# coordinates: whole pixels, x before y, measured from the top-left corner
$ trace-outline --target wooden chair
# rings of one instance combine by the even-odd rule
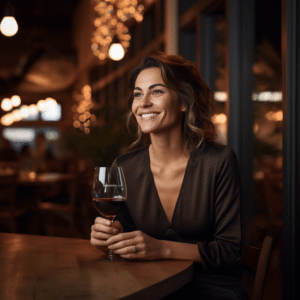
[[[17,233],[17,218],[26,213],[30,210],[30,207],[26,205],[17,205],[16,200],[16,196],[17,188],[16,184],[17,180],[17,174],[11,174],[9,175],[1,175],[0,178],[0,218],[1,222],[9,231],[13,233]]]
[[[246,246],[243,258],[244,267],[244,275],[243,280],[249,295],[249,300],[261,300],[262,298],[263,291],[266,273],[267,268],[270,255],[273,238],[267,234],[267,228],[261,228],[253,224],[246,222]]]
[[[76,218],[75,216],[76,212],[76,202],[77,184],[78,178],[74,175],[73,179],[64,183],[69,185],[68,188],[68,203],[58,203],[52,202],[50,198],[44,202],[38,201],[36,210],[38,214],[42,217],[42,227],[46,227],[48,221],[47,217],[55,217],[59,218],[63,220],[68,224],[70,231],[70,237],[77,237]],[[55,224],[50,224],[49,229]],[[50,235],[54,235],[51,232]]]
[[[281,237],[282,217],[281,218],[282,210],[282,173],[277,173],[266,173],[263,183],[266,201],[267,211],[269,223],[269,228],[272,232],[273,237],[275,237],[274,235],[279,232],[279,236]]]

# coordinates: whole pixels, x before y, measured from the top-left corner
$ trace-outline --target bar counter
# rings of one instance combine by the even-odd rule
[[[160,299],[178,289],[191,280],[193,273],[193,263],[189,261],[171,261],[166,260],[156,261],[131,261],[103,262],[98,259],[105,254],[92,246],[88,240],[19,234],[0,233],[0,299],[12,300],[17,299],[110,299],[137,299],[150,300]]]

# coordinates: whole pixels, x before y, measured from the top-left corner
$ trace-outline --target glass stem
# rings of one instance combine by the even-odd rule
[[[109,251],[107,255],[108,260],[113,261],[114,261],[116,256],[113,252],[114,251],[110,250]],[[115,216],[111,218],[109,218],[111,221],[113,223],[116,216]]]

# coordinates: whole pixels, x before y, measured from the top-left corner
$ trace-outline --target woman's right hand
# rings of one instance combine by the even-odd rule
[[[91,238],[90,240],[92,245],[100,249],[105,252],[108,252],[107,243],[107,239],[114,235],[118,234],[123,232],[123,228],[120,222],[118,221],[111,222],[110,220],[101,217],[97,217],[94,223],[91,228]]]

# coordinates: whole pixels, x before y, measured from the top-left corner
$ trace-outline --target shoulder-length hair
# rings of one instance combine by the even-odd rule
[[[213,141],[215,136],[215,131],[214,126],[210,118],[213,110],[212,99],[212,92],[202,78],[198,69],[195,64],[178,55],[168,55],[162,52],[158,52],[150,56],[145,57],[139,65],[135,67],[131,74],[129,82],[131,93],[128,104],[130,111],[127,116],[127,123],[128,127],[132,121],[136,122],[135,118],[131,110],[133,99],[133,92],[136,80],[140,72],[146,69],[156,67],[160,68],[161,72],[162,78],[167,87],[176,91],[179,103],[182,103],[185,107],[185,111],[183,114],[182,127],[184,146],[185,150],[191,154],[194,150],[202,145],[207,141]],[[131,148],[137,145],[142,141],[149,145],[150,141],[149,135],[143,134],[139,126],[138,127],[136,141],[132,143]]]

